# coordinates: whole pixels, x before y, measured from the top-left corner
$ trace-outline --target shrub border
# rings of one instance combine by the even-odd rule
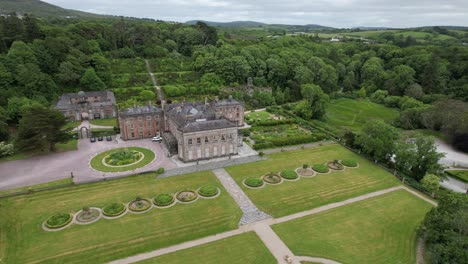
[[[339,163],[343,165],[345,168],[355,169],[360,167],[360,164],[356,161],[357,166],[353,167],[345,166],[347,165],[342,164],[342,160],[339,160]]]
[[[206,199],[213,199],[219,197],[221,195],[221,191],[219,187],[213,186],[217,189],[217,193],[215,195],[211,196],[204,196],[198,191],[203,187],[201,187],[196,190],[197,194],[201,197],[199,198]]]
[[[252,189],[259,189],[264,188],[266,184],[265,183],[263,180],[264,179],[259,179],[262,181],[262,185],[257,187],[250,186],[245,183],[245,182],[248,178],[246,178],[242,180],[242,184],[246,187]],[[248,177],[250,178],[252,177]]]
[[[154,198],[158,195],[156,195],[152,198],[153,206],[156,208],[162,208],[160,209],[168,208],[173,206],[177,203],[176,199],[175,194],[172,194],[172,200],[169,204],[165,205],[160,205],[156,204]],[[161,194],[163,194],[162,192]],[[170,195],[169,193],[168,195]]]
[[[51,232],[58,231],[62,230],[72,225],[73,223],[74,215],[71,213],[67,213],[70,215],[70,219],[67,223],[62,226],[54,228],[55,227],[50,227],[45,223],[54,215],[49,216],[43,223],[42,226],[43,230],[48,231],[53,231]]]
[[[324,165],[328,168],[328,172],[325,173],[316,171],[317,170],[313,169],[313,165],[311,167],[313,171],[314,170],[316,174],[330,174],[333,170],[329,168],[326,164],[327,163],[322,164]],[[318,165],[319,164],[314,164],[314,165]]]
[[[297,177],[294,179],[288,179],[283,177],[282,174],[282,170],[280,173],[279,171],[279,176],[285,181],[294,181],[292,182],[300,180],[301,176],[302,175],[299,175],[295,170],[291,170],[294,171],[296,173]]]
[[[120,203],[124,206],[124,210],[119,214],[112,216],[107,215],[104,213],[104,209],[101,209],[102,211],[102,217],[105,219],[116,219],[121,217],[128,213],[129,209],[128,210],[127,204],[123,203]],[[106,206],[102,207],[104,208]]]

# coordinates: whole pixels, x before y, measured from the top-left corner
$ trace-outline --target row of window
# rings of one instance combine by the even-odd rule
[[[130,122],[134,122],[135,119],[133,118],[129,118],[125,121]],[[139,121],[143,121],[143,117],[141,116],[140,116],[136,119]],[[146,116],[146,120],[152,120],[152,116]],[[154,116],[154,119],[159,120],[159,116]]]
[[[220,136],[217,136],[219,135],[208,137],[209,136],[202,137],[198,137],[193,139],[191,138],[188,139],[188,145],[193,145],[195,141],[197,145],[202,143],[202,139],[205,143],[215,143],[219,142],[220,139],[222,143],[223,142],[227,140],[233,140],[235,136],[233,135],[235,134],[230,134],[224,135],[224,134]]]
[[[195,156],[197,159],[214,157],[221,156],[223,156],[227,154],[226,152],[227,150],[225,146],[224,145],[222,146],[221,147],[219,151],[217,146],[216,146],[211,149],[207,146],[204,150],[204,155],[202,155],[202,150],[201,148],[197,148],[195,153],[193,150],[189,150],[188,153],[188,157],[189,161],[194,159],[194,154],[196,154],[196,156]],[[229,145],[228,153],[230,154],[234,154],[234,147],[231,143],[231,145]]]
[[[147,127],[151,127],[152,126],[152,122],[151,121],[147,121]],[[131,128],[129,129],[134,129],[134,123],[130,123],[129,127]],[[139,124],[139,128],[142,129],[143,129],[143,122],[140,122]],[[159,122],[156,122],[156,127],[160,126],[159,125]]]

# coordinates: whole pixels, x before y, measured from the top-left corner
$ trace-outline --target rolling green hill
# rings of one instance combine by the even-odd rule
[[[14,12],[21,14],[27,13],[39,17],[103,17],[103,15],[99,15],[90,13],[67,9],[62,8],[39,0],[0,0],[0,14],[8,14]]]

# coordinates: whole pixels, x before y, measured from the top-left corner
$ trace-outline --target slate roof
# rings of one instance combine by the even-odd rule
[[[138,116],[146,114],[156,114],[161,112],[163,110],[160,108],[152,105],[149,105],[145,106],[137,106],[121,110],[120,112],[119,110],[119,115],[124,116]]]
[[[79,104],[72,104],[70,99],[80,98],[83,96],[79,95],[84,93],[84,97],[98,97],[102,98],[97,102],[89,101],[87,103],[92,106],[106,106],[110,105],[113,106],[117,103],[113,92],[109,91],[92,91],[88,92],[72,93],[67,93],[60,96],[55,106],[60,109],[75,109]]]

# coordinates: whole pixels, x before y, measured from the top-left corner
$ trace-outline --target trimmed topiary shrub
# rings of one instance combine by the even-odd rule
[[[174,199],[173,195],[167,194],[160,194],[156,196],[153,199],[154,204],[158,206],[166,206],[171,205],[174,201]]]
[[[105,216],[112,217],[118,216],[124,213],[126,208],[125,209],[125,205],[121,203],[113,203],[106,205],[102,210],[102,211]]]
[[[312,166],[312,169],[317,172],[322,173],[327,173],[329,172],[329,168],[326,165],[322,164],[316,164]]]
[[[263,184],[263,180],[258,178],[249,178],[244,181],[244,182],[247,186],[254,187],[254,188],[257,187],[261,187]]]
[[[298,176],[296,172],[292,170],[285,170],[280,173],[280,176],[284,178],[284,179],[293,180],[298,178]]]
[[[48,218],[45,224],[48,228],[53,229],[55,229],[63,227],[70,223],[72,220],[72,215],[69,213],[58,213]]]
[[[218,189],[216,187],[212,186],[204,186],[198,190],[198,194],[205,197],[212,197],[218,194]]]
[[[133,211],[134,212],[142,212],[148,210],[151,206],[151,202],[147,199],[139,197],[136,198],[136,199],[129,203],[129,207],[128,205],[129,210]]]
[[[343,160],[342,159],[341,164],[347,167],[357,167],[358,165],[356,161],[354,160]]]
[[[166,170],[162,167],[161,167],[157,169],[156,172],[158,174],[163,174],[165,171]]]
[[[179,201],[184,202],[189,202],[194,201],[197,197],[197,193],[191,190],[184,190],[186,191],[182,191],[177,194],[176,197]]]
[[[267,174],[262,177],[265,182],[272,184],[277,184],[281,182],[281,178],[278,174],[274,173],[271,173]]]

